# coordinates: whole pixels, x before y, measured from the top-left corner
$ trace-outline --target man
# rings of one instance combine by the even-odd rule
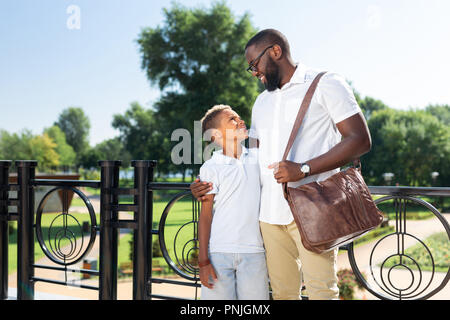
[[[261,177],[260,225],[266,251],[267,266],[274,299],[300,299],[302,273],[309,299],[337,299],[339,294],[337,285],[336,266],[337,249],[320,255],[306,250],[302,245],[299,233],[288,205],[283,195],[281,183],[288,182],[290,186],[294,187],[314,181],[321,181],[338,172],[340,167],[359,157],[370,150],[371,140],[367,125],[350,87],[342,77],[333,73],[327,73],[321,78],[301,127],[286,161],[280,161],[286,146],[301,103],[313,79],[319,72],[292,60],[288,40],[278,30],[268,29],[259,32],[247,42],[245,54],[249,66],[247,70],[264,84],[266,90],[258,96],[253,107],[250,134],[259,148],[259,162]],[[205,182],[194,182],[191,186],[192,194],[200,200],[210,186]]]

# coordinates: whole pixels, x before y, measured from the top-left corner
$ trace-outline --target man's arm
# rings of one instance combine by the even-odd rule
[[[205,196],[206,199],[202,202],[199,222],[198,226],[199,238],[199,255],[200,277],[201,283],[205,286],[211,289],[213,285],[209,283],[209,279],[211,276],[214,281],[217,280],[217,277],[208,256],[208,250],[210,235],[212,219],[213,202],[214,198],[214,194],[210,194]]]
[[[311,167],[310,175],[317,174],[338,168],[344,165],[370,151],[371,145],[371,139],[367,124],[362,114],[358,113],[336,124],[338,129],[341,134],[343,139],[325,154],[305,162]],[[304,174],[300,171],[300,164],[290,161],[282,161],[270,165],[269,168],[274,169],[274,176],[278,183],[297,181],[304,178]]]
[[[202,201],[206,200],[206,193],[212,190],[212,183],[208,182],[201,181],[198,177],[192,184],[191,182],[190,189],[192,194],[197,200],[198,201]]]

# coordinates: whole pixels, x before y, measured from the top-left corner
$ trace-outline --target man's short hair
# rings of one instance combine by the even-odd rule
[[[202,133],[204,133],[208,130],[213,128],[217,129],[219,125],[218,117],[217,117],[222,111],[227,110],[232,110],[232,109],[229,105],[225,105],[219,104],[221,105],[216,105],[209,109],[201,120],[202,129]]]
[[[245,46],[245,51],[249,47],[253,45],[260,46],[260,45],[265,47],[276,44],[279,45],[283,52],[283,55],[285,52],[287,56],[290,56],[290,47],[287,39],[280,31],[273,29],[266,29],[259,32],[250,39]]]

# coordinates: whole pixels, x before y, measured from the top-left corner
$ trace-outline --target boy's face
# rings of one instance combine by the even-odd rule
[[[248,131],[246,127],[245,123],[234,110],[225,109],[218,115],[220,126],[216,129],[220,132],[221,136],[222,143],[226,141],[231,142],[235,141],[240,142],[248,138]]]

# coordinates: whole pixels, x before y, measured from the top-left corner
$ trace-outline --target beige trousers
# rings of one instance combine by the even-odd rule
[[[323,300],[338,299],[339,290],[337,286],[336,263],[337,253],[338,249],[321,254],[316,254],[305,249],[301,242],[300,234],[294,221],[288,225],[276,225],[260,222],[261,231],[266,251],[267,264],[273,298],[276,300],[300,300],[302,273],[307,295],[310,300]]]

